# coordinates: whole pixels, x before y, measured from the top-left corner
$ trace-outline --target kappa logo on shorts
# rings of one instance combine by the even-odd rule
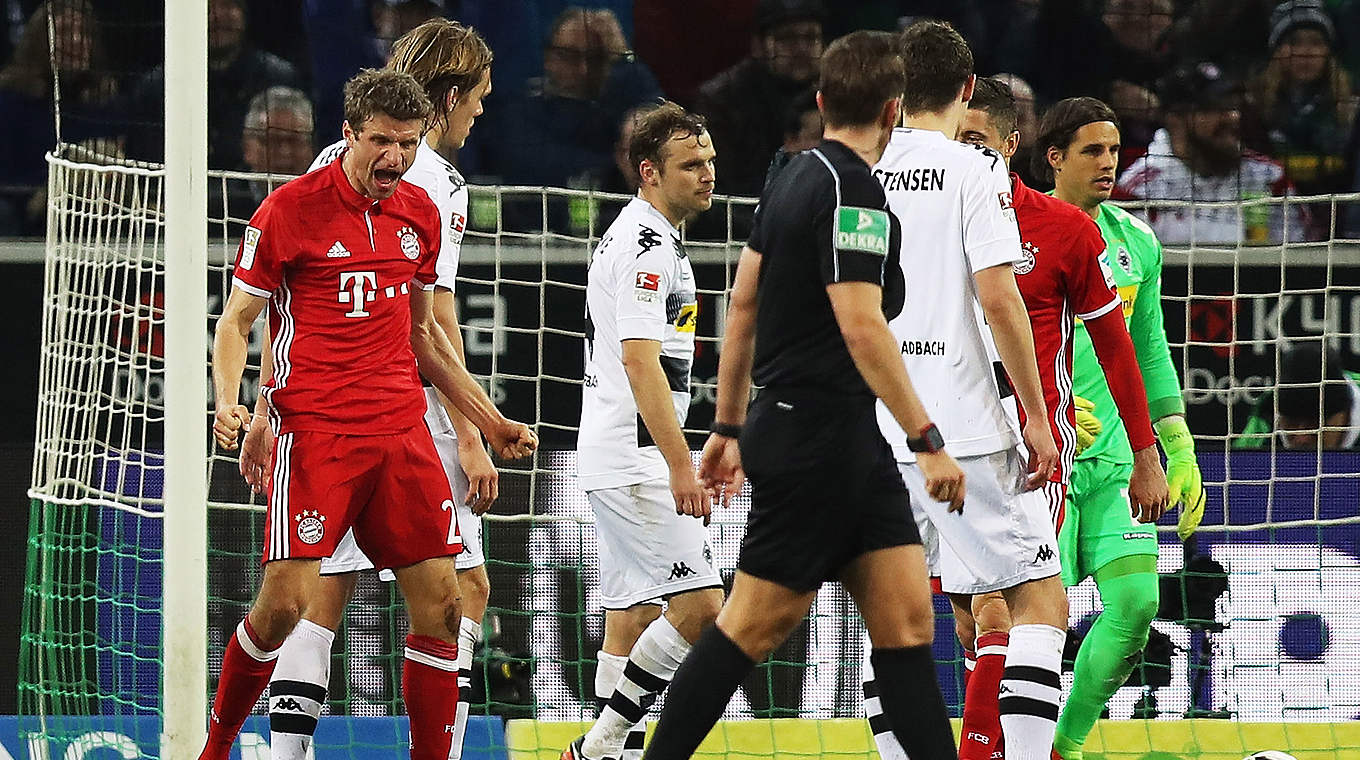
[[[682,579],[697,574],[697,572],[691,568],[684,562],[674,562],[668,580]]]
[[[324,523],[327,517],[320,515],[318,510],[304,510],[294,518],[297,523],[297,535],[299,540],[308,545],[314,545],[320,542],[324,536]]]
[[[1050,561],[1055,555],[1054,551],[1046,544],[1042,544],[1036,555],[1035,564]]]

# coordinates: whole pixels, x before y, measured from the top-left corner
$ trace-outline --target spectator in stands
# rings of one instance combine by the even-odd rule
[[[238,232],[270,191],[288,179],[306,172],[315,153],[313,134],[314,115],[312,105],[306,94],[294,87],[273,86],[256,95],[250,102],[242,130],[243,170],[273,177],[244,180],[231,179],[226,182],[229,228]],[[210,182],[209,218],[218,218],[222,208],[213,196],[221,194],[220,183]]]
[[[1272,15],[1270,35],[1271,60],[1250,89],[1250,99],[1263,121],[1272,156],[1282,162],[1289,177],[1302,195],[1344,192],[1348,184],[1346,146],[1356,114],[1357,101],[1349,76],[1335,56],[1336,29],[1321,0],[1289,0],[1278,5]],[[1326,228],[1326,204],[1319,204],[1314,213]]]
[[[1011,170],[1019,175],[1024,183],[1030,187],[1044,187],[1050,184],[1042,182],[1032,176],[1030,156],[1034,140],[1036,139],[1039,121],[1036,109],[1034,92],[1030,84],[1018,75],[1009,73],[999,73],[992,77],[1006,84],[1011,88],[1017,111],[1017,122],[1016,127],[1020,135],[1020,143],[1011,161]]]
[[[493,126],[482,133],[491,137],[481,145],[485,154],[482,170],[508,184],[564,187],[609,168],[619,124],[629,109],[662,96],[651,72],[632,55],[615,14],[608,10],[589,10],[573,6],[563,11],[554,22],[544,52],[544,77],[531,80],[526,91],[510,97],[484,119]]]
[[[208,163],[210,168],[224,169],[238,167],[242,162],[241,126],[251,100],[259,92],[275,85],[301,87],[300,77],[292,65],[277,56],[258,50],[250,44],[244,0],[208,0]],[[135,159],[161,161],[164,138],[164,68],[158,65],[135,86],[131,103],[132,116],[138,121],[128,133],[128,154]]]
[[[373,40],[377,60],[385,62],[389,55],[393,43],[408,31],[429,19],[444,15],[444,0],[370,0],[369,5],[374,35]]]
[[[1029,65],[1021,70],[1044,100],[1053,101],[1072,96],[1095,96],[1110,103],[1123,120],[1130,104],[1142,109],[1149,101],[1148,96],[1156,81],[1169,69],[1170,59],[1166,36],[1174,18],[1172,0],[1107,0],[1100,9],[1068,0],[1045,0],[1035,28],[1036,40]]]
[[[53,77],[48,41],[48,3],[43,3],[28,17],[11,61],[0,70],[0,108],[10,132],[0,145],[0,235],[40,235],[44,232],[47,167],[43,156],[56,146]],[[56,59],[61,90],[62,142],[104,155],[120,155],[122,145],[113,137],[122,131],[112,105],[116,85],[108,75],[99,23],[88,3],[68,1],[50,5],[56,9],[52,23],[58,45]]]
[[[1279,0],[1193,0],[1179,15],[1167,37],[1177,65],[1193,64],[1202,61],[1214,61],[1232,78],[1241,81],[1259,66],[1267,49],[1270,12]]]
[[[1233,449],[1270,449],[1272,437],[1279,448],[1304,451],[1329,450],[1360,450],[1360,373],[1344,369],[1339,353],[1331,348],[1324,351],[1319,343],[1298,343],[1281,351],[1275,391],[1266,393],[1259,398],[1243,431],[1233,442]]]
[[[1240,86],[1215,64],[1206,62],[1176,70],[1162,85],[1160,95],[1165,112],[1166,127],[1157,131],[1146,155],[1136,160],[1120,178],[1116,191],[1119,197],[1154,201],[1209,202],[1250,200],[1293,194],[1282,167],[1268,157],[1243,149],[1240,134]],[[1163,244],[1223,244],[1298,241],[1305,239],[1307,215],[1301,204],[1255,204],[1245,205],[1197,206],[1179,205],[1148,210],[1147,218]]]
[[[719,153],[717,168],[721,193],[752,197],[759,195],[772,157],[784,141],[784,120],[790,104],[818,77],[818,62],[823,49],[822,24],[826,12],[820,0],[759,0],[756,12],[756,27],[752,55],[702,85],[694,109],[708,118],[709,129]],[[711,222],[720,214],[706,214],[702,221]]]
[[[673,101],[692,104],[701,84],[741,60],[750,53],[756,0],[633,0],[634,37],[638,54],[654,72],[662,88]],[[695,55],[696,50],[704,51],[702,55]]]

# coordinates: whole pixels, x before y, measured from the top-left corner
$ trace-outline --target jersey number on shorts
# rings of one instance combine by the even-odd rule
[[[451,499],[445,499],[441,505],[441,509],[450,513],[450,519],[446,543],[448,545],[454,544],[458,538],[458,524],[457,515],[454,503]]]

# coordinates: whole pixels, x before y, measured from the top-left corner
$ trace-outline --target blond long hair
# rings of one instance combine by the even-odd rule
[[[475,29],[445,18],[432,18],[410,30],[394,43],[387,65],[388,69],[409,74],[423,87],[435,107],[431,125],[447,126],[448,113],[445,107],[449,93],[456,89],[460,95],[467,93],[480,82],[484,74],[491,66],[493,54],[486,42]]]
[[[1322,79],[1326,82],[1328,98],[1342,126],[1349,126],[1354,116],[1354,94],[1349,75],[1338,62],[1335,53],[1329,49],[1326,66]],[[1273,114],[1288,81],[1285,74],[1286,60],[1273,56],[1258,78],[1253,89],[1256,101],[1267,119]]]

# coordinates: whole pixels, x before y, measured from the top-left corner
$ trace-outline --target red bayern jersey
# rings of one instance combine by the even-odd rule
[[[379,202],[358,193],[345,176],[340,159],[285,184],[265,199],[248,225],[236,258],[234,285],[252,294],[269,298],[274,375],[265,390],[277,434],[305,431],[352,435],[382,435],[399,433],[419,423],[427,407],[410,342],[410,288],[432,289],[440,243],[438,211],[423,189],[402,181],[393,196]]]
[[[1026,187],[1016,174],[1012,174],[1013,202],[1022,242],[1023,260],[1014,264],[1016,281],[1028,311],[1050,424],[1061,457],[1053,481],[1068,483],[1076,451],[1075,416],[1072,388],[1072,369],[1074,318],[1090,320],[1120,307],[1121,302],[1102,256],[1106,245],[1095,222],[1075,206]]]

